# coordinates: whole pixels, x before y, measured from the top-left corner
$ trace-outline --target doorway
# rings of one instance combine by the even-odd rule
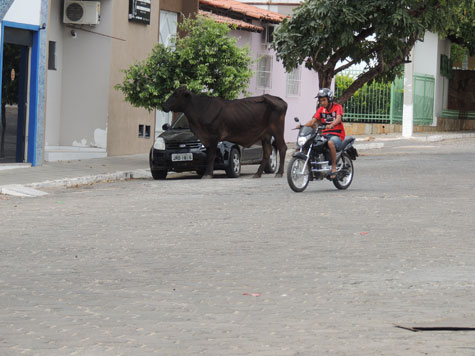
[[[28,72],[29,47],[12,43],[4,42],[3,53],[1,115],[2,121],[1,126],[0,149],[0,163],[4,163],[25,162],[25,142],[27,122],[27,102]]]
[[[36,165],[37,106],[38,92],[38,69],[39,57],[38,44],[39,32],[35,26],[25,25],[3,21],[2,26],[0,46],[0,68],[2,68],[1,87],[1,112],[0,135],[0,163],[15,163],[28,162]]]

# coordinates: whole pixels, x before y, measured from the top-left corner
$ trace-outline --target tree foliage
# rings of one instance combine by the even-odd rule
[[[475,0],[461,0],[458,5],[454,8],[455,22],[447,26],[447,34],[449,39],[454,43],[465,48],[469,51],[470,55],[475,56]]]
[[[250,68],[251,60],[248,47],[241,48],[237,46],[235,38],[228,36],[230,29],[227,25],[217,23],[212,20],[201,17],[195,19],[188,19],[179,25],[179,31],[187,36],[176,38],[174,46],[166,48],[162,44],[157,44],[150,55],[145,61],[135,64],[124,70],[125,76],[123,82],[115,87],[124,93],[126,100],[135,106],[152,110],[161,106],[172,92],[181,85],[186,85],[191,92],[200,93],[205,92],[209,95],[221,97],[227,99],[234,99],[241,93],[245,94],[248,83],[252,75]]]
[[[391,100],[391,82],[376,82],[376,81],[370,84],[366,83],[356,91],[350,100],[346,101],[343,105],[345,115],[350,113],[357,114],[365,114],[369,117],[382,117],[390,114]],[[335,95],[340,95],[354,82],[354,78],[347,74],[335,76]],[[346,116],[345,121],[351,121]]]
[[[342,94],[337,100],[342,103],[349,99],[354,93],[366,83],[374,80],[381,81],[392,81],[401,71],[401,65],[409,60],[410,53],[416,41],[423,39],[426,30],[443,34],[454,28],[457,21],[457,10],[461,0],[360,0],[356,1],[344,0],[306,0],[295,9],[292,17],[285,20],[274,33],[273,47],[277,52],[277,56],[283,63],[288,72],[304,62],[307,68],[315,70],[318,74],[320,87],[329,87],[335,75],[355,64],[364,64],[365,70]]]

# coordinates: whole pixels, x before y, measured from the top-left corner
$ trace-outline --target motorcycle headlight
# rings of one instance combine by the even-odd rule
[[[165,142],[163,138],[161,137],[157,137],[155,141],[153,147],[157,150],[165,150]]]
[[[308,136],[302,136],[298,137],[297,142],[298,146],[300,147],[304,145],[306,143],[310,136],[306,135]]]

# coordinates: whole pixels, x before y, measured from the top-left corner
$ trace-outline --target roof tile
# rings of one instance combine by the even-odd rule
[[[281,14],[263,9],[247,4],[234,0],[200,0],[200,4],[206,5],[242,14],[258,20],[270,22],[275,23],[280,23],[286,16]]]
[[[246,30],[256,32],[260,32],[264,31],[264,28],[260,26],[253,25],[244,21],[242,21],[223,16],[217,15],[213,13],[201,10],[199,10],[199,15],[201,15],[210,18],[219,23],[222,23],[235,26],[238,29]]]

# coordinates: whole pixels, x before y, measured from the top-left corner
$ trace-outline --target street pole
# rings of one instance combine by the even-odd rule
[[[414,78],[414,74],[413,49],[411,52],[411,61],[405,64],[404,73],[404,86],[403,109],[402,132],[402,137],[411,137],[413,134],[413,104],[414,99],[413,94]]]

